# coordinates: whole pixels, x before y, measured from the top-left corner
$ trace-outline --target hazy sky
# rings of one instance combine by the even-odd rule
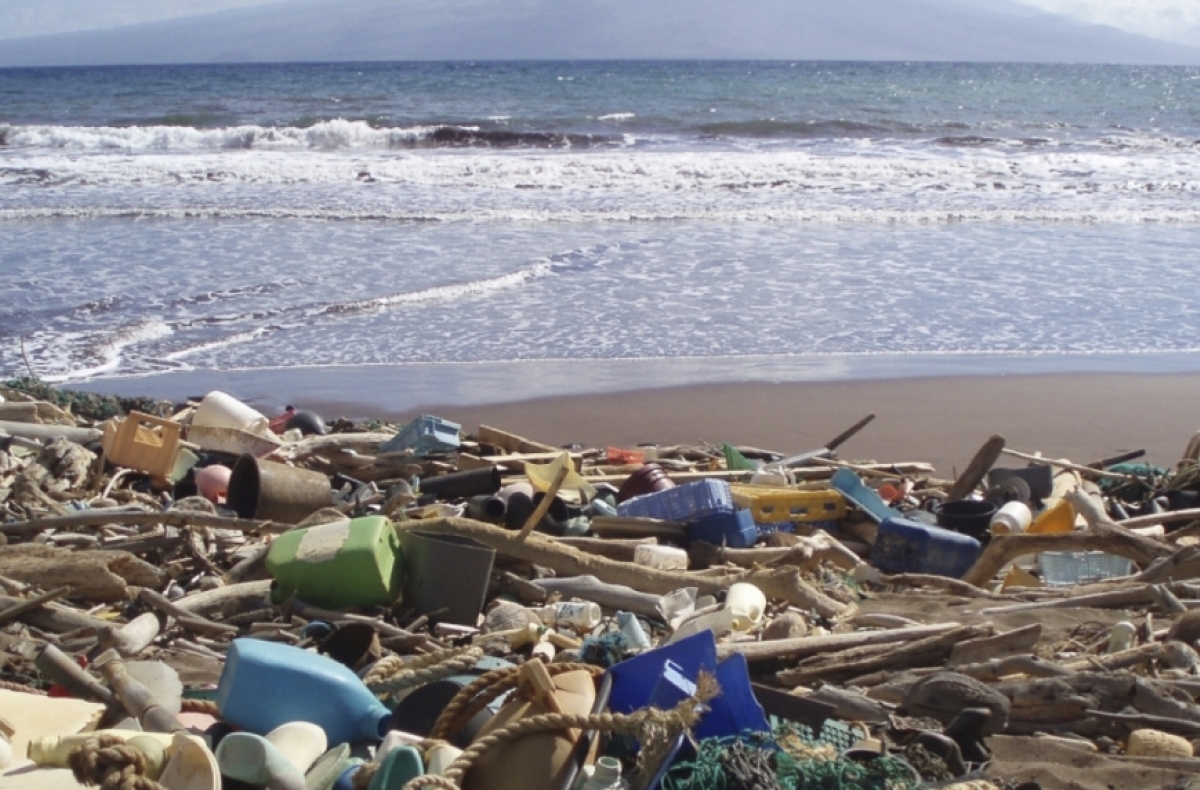
[[[108,27],[278,1],[274,0],[0,0],[0,38]],[[1088,22],[1111,25],[1126,30],[1200,46],[1200,0],[1018,0],[1026,4]]]

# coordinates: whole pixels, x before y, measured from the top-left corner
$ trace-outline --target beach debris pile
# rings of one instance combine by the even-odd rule
[[[920,461],[845,460],[839,451],[872,423],[872,414],[822,446],[795,453],[732,444],[618,447],[553,446],[486,425],[470,429],[428,413],[401,424],[331,421],[291,407],[269,416],[220,391],[182,405],[114,401],[16,379],[0,390],[0,787],[473,789],[932,788],[1186,787],[1200,782],[1200,502],[1200,433],[1171,469],[1148,465],[1138,453],[1080,463],[1013,450],[1000,435],[987,437],[963,472],[947,477]]]

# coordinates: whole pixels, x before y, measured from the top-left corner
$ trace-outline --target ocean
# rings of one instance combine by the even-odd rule
[[[1200,232],[1200,68],[978,64],[653,61],[303,64],[0,70],[0,373],[125,392],[193,393],[205,382],[272,381],[286,391],[375,380],[394,409],[711,381],[824,379],[1074,370],[1153,372],[1200,369],[1200,307],[1194,295]]]

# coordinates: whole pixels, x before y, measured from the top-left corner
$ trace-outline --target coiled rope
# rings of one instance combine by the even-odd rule
[[[145,775],[148,766],[145,755],[134,747],[128,745],[119,736],[104,735],[88,740],[71,751],[68,757],[68,763],[77,782],[87,786],[97,786],[104,790],[166,790],[163,786]]]

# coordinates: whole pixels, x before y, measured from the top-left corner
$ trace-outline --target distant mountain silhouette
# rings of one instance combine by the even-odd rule
[[[100,31],[0,40],[0,66],[240,62],[465,59],[745,59],[888,60],[1200,64],[1199,49],[1038,13],[1004,0],[988,3],[942,0],[292,0],[285,2]]]

